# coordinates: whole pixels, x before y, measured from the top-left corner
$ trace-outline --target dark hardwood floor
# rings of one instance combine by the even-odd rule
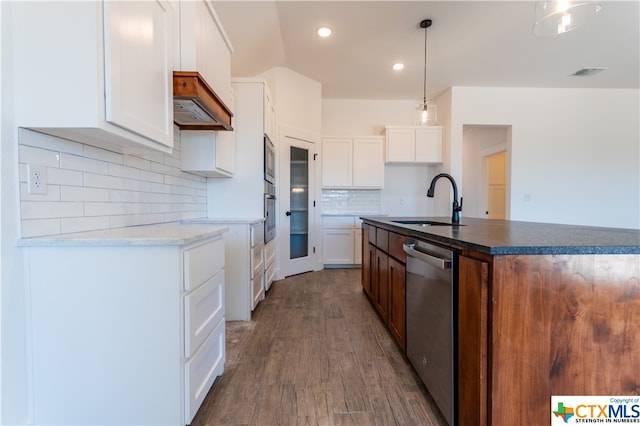
[[[446,424],[430,397],[362,292],[359,269],[327,269],[286,278],[273,284],[266,298],[256,309],[251,322],[226,322],[227,360],[224,374],[217,380],[193,421],[191,426],[218,425],[373,425],[429,425],[440,426]]]

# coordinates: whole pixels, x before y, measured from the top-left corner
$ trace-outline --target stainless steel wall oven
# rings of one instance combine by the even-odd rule
[[[264,137],[264,180],[274,185],[276,184],[275,177],[275,148],[273,144],[266,134]]]

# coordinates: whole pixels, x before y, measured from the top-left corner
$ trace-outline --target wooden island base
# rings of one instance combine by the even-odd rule
[[[458,422],[460,426],[475,425],[527,425],[548,424],[551,414],[551,395],[640,395],[640,257],[636,255],[526,255],[492,256],[466,252],[460,259],[459,294],[459,411]]]

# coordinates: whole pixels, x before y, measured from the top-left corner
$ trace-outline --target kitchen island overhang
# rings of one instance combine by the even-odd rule
[[[640,254],[640,230],[630,229],[557,224],[537,222],[514,221],[474,218],[462,218],[459,225],[441,226],[423,226],[398,223],[399,221],[434,222],[451,222],[449,217],[410,217],[360,216],[361,221],[373,223],[379,227],[406,235],[425,239],[462,250],[467,249],[491,255],[521,255],[560,254]]]

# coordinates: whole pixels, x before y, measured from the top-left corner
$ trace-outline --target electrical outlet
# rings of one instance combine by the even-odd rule
[[[27,167],[28,171],[28,182],[29,194],[40,194],[42,195],[47,194],[47,181],[46,168],[45,166],[29,164]]]

